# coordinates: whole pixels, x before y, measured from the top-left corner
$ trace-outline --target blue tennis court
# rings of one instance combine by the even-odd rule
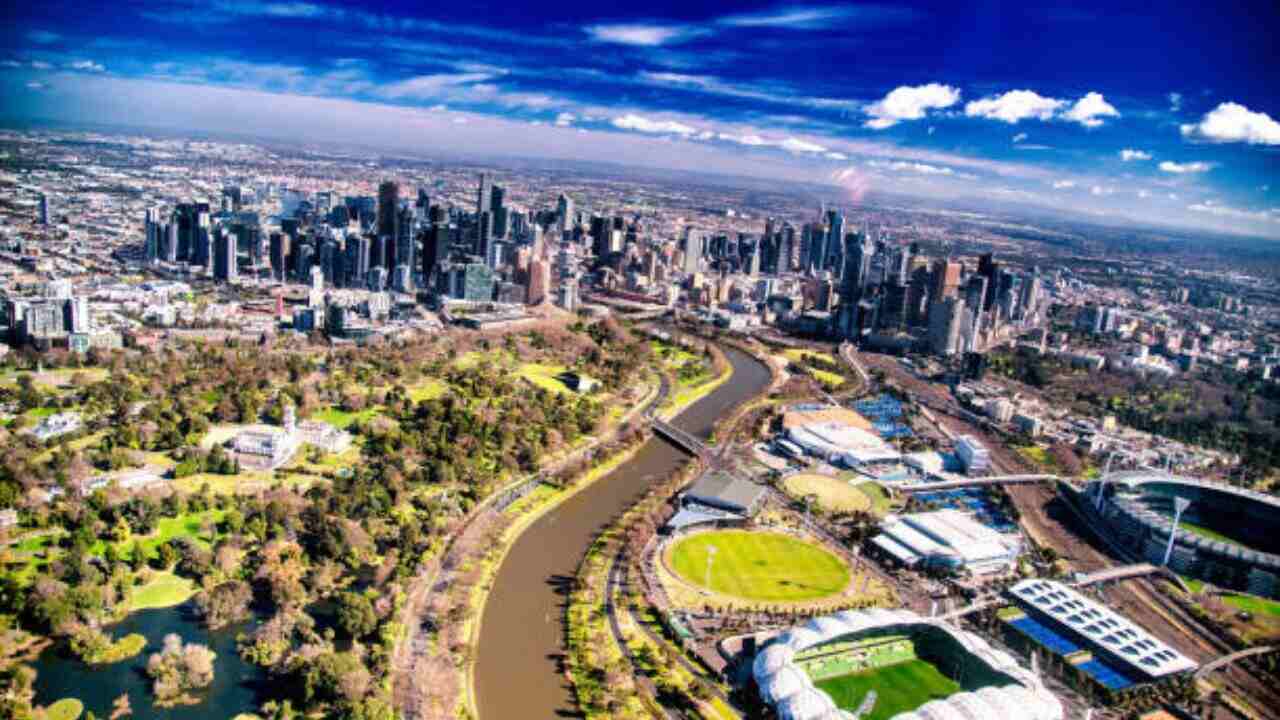
[[[1008,624],[1043,647],[1060,656],[1065,656],[1080,651],[1081,647],[1069,639],[1059,634],[1031,617],[1029,616],[1009,621]]]
[[[1077,665],[1079,669],[1092,677],[1109,690],[1120,690],[1136,684],[1134,680],[1118,669],[1099,659],[1093,659],[1088,662]]]

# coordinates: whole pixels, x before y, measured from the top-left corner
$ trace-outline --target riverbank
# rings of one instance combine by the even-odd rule
[[[580,560],[605,525],[635,504],[649,487],[670,476],[688,457],[665,441],[649,439],[627,461],[533,521],[510,546],[490,588],[480,624],[474,679],[475,706],[482,720],[522,717],[541,718],[576,712],[576,700],[565,673],[564,643],[566,630],[564,605]],[[731,367],[731,383],[728,376],[682,411],[674,422],[687,432],[706,437],[717,421],[770,384],[768,369],[737,349],[724,351]],[[500,598],[519,598],[519,602],[499,602]]]

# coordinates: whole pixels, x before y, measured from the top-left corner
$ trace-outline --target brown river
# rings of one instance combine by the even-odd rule
[[[483,612],[475,672],[476,699],[481,720],[537,720],[579,716],[571,690],[561,671],[565,587],[576,571],[577,564],[598,533],[621,512],[637,501],[650,484],[671,474],[685,457],[676,447],[659,438],[650,438],[633,458],[536,521],[517,540],[500,567]],[[730,380],[687,409],[672,422],[680,428],[705,439],[716,422],[736,406],[766,390],[770,379],[768,368],[748,355],[733,348],[724,348],[734,372]]]

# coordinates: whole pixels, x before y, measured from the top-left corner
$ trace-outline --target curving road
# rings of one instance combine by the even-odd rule
[[[475,690],[480,720],[534,720],[579,716],[561,663],[565,589],[574,576],[580,558],[603,527],[640,498],[648,484],[671,473],[688,456],[662,439],[650,438],[628,462],[586,488],[531,525],[508,552],[498,572],[484,608],[475,669]],[[769,368],[735,348],[723,349],[734,369],[731,379],[675,418],[674,425],[699,437],[708,437],[715,423],[739,403],[756,396],[770,385]]]

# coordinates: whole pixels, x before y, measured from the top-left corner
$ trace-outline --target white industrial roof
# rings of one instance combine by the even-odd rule
[[[981,524],[957,510],[951,509],[944,509],[937,511],[904,516],[902,520],[927,535],[936,539],[969,563],[1007,555],[1009,551],[998,532]]]
[[[1015,585],[1009,590],[1028,605],[1040,611],[1095,646],[1109,650],[1111,656],[1148,677],[1160,677],[1173,673],[1195,669],[1197,664],[1124,617],[1064,584],[1049,580],[1029,579]]]

